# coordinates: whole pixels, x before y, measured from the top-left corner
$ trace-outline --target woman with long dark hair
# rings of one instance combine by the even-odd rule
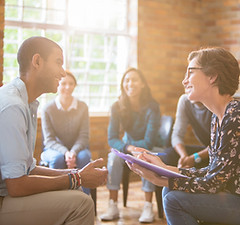
[[[111,147],[125,153],[130,153],[134,151],[136,147],[146,148],[151,150],[156,143],[160,120],[160,112],[158,103],[153,98],[149,87],[143,75],[140,70],[134,68],[130,68],[123,75],[121,83],[121,94],[117,102],[112,105],[111,112],[111,116],[108,131],[108,142]],[[101,216],[101,220],[113,220],[119,218],[119,212],[117,204],[118,194],[118,190],[120,189],[120,185],[124,163],[124,160],[120,158],[113,153],[109,153],[108,158],[108,171],[109,171],[107,187],[109,190],[110,197],[109,206],[107,213]],[[143,179],[143,185],[142,189],[145,193],[145,202],[143,211],[141,216],[139,219],[140,222],[152,222],[154,219],[154,215],[152,209],[152,194],[156,187],[151,183]],[[121,134],[123,134],[123,138],[121,140]]]

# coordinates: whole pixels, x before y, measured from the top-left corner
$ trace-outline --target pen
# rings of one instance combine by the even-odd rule
[[[151,155],[159,156],[166,155],[166,153],[160,152],[144,152]],[[132,151],[132,153],[139,154],[144,153],[142,152]]]

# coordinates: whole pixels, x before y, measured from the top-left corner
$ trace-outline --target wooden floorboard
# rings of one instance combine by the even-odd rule
[[[102,222],[99,217],[102,214],[106,212],[108,205],[109,193],[106,187],[107,186],[99,187],[97,189],[97,213],[95,225],[139,225],[143,224],[138,222],[138,218],[139,218],[143,207],[144,201],[144,193],[141,189],[141,181],[135,181],[129,183],[129,190],[128,194],[127,207],[123,207],[122,192],[122,188],[119,192],[119,200],[118,204],[120,211],[120,218],[117,220],[109,222]],[[155,215],[155,220],[153,223],[149,223],[147,224],[154,225],[167,225],[165,218],[163,219],[159,219],[157,213],[157,204],[155,199],[155,195],[154,193],[153,204],[154,204],[153,208]]]

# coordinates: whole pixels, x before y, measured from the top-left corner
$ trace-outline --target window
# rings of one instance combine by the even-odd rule
[[[137,11],[136,5],[131,5],[138,0],[41,0],[5,0],[5,19],[4,42],[4,71],[3,82],[7,83],[18,75],[18,66],[16,56],[17,51],[23,40],[31,36],[45,36],[55,41],[62,47],[64,52],[65,68],[70,70],[77,77],[78,85],[75,90],[74,95],[88,104],[90,112],[108,112],[112,103],[118,99],[120,82],[123,73],[128,66],[135,66],[136,62],[136,35],[133,29],[129,26],[131,17],[130,13]],[[42,105],[54,97],[55,94],[44,94],[39,99]]]

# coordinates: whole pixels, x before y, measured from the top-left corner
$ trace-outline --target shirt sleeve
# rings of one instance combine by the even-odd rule
[[[28,129],[28,123],[30,122],[28,116],[24,107],[20,105],[16,105],[8,107],[1,112],[0,117],[0,134],[1,132],[0,139],[0,159],[1,171],[2,179],[17,178],[22,176],[28,174],[29,170],[35,168],[35,161],[33,160],[32,153],[29,149],[31,146],[29,146],[28,139],[31,134]],[[34,145],[35,140],[32,140],[32,146]]]
[[[125,148],[127,144],[124,143],[120,138],[120,114],[119,109],[117,103],[115,103],[111,108],[111,114],[108,129],[108,142],[110,146],[111,147],[116,149],[122,152],[124,152],[124,148]]]
[[[178,144],[184,144],[184,137],[186,133],[188,124],[189,124],[189,120],[185,111],[186,106],[185,105],[185,100],[186,96],[184,95],[182,95],[179,99],[177,107],[176,116],[173,128],[171,139],[172,146],[174,147]]]

